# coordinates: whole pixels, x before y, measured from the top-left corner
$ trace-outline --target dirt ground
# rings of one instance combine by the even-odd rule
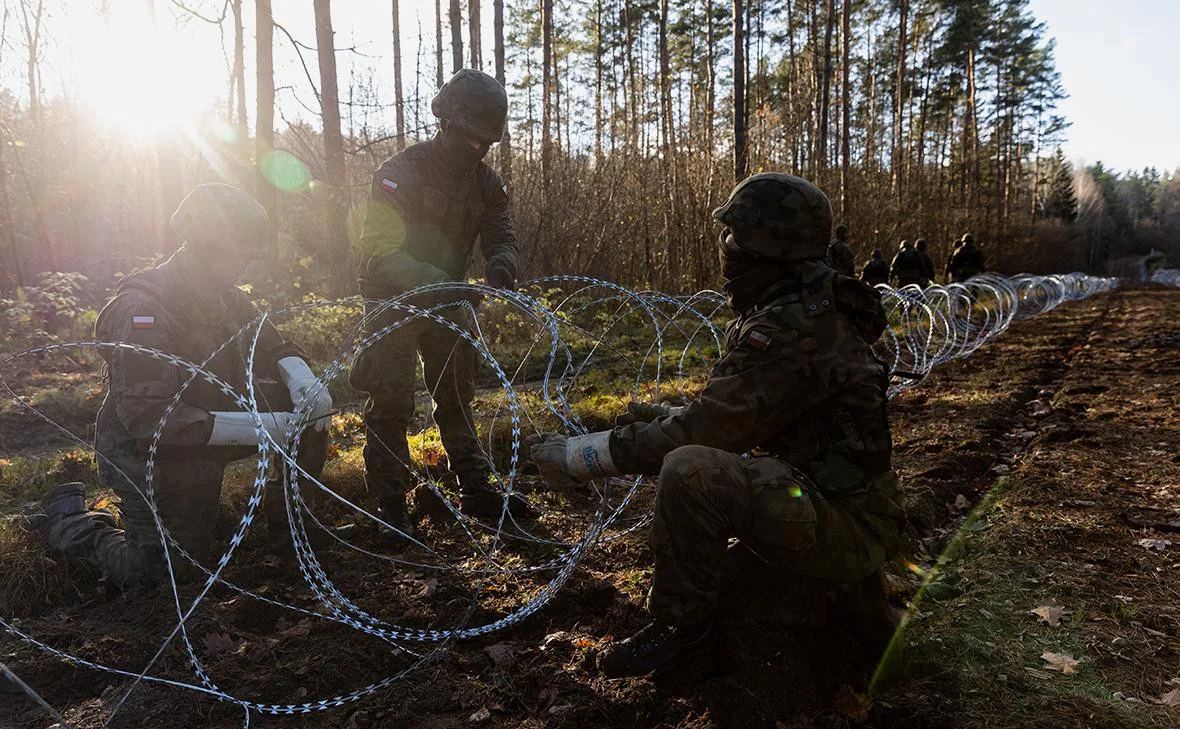
[[[727,618],[728,644],[724,669],[712,676],[605,681],[586,668],[593,649],[612,636],[623,636],[646,622],[641,605],[651,561],[641,532],[601,545],[579,566],[569,584],[542,611],[485,638],[450,644],[404,678],[352,704],[305,716],[252,716],[253,727],[768,727],[786,729],[854,727],[1180,727],[1180,290],[1145,289],[1100,296],[1016,325],[967,359],[946,365],[892,403],[896,452],[910,518],[908,552],[888,569],[893,601],[910,615],[889,668],[874,682],[875,661],[829,619],[816,585],[794,585],[768,600],[737,599]],[[286,705],[350,691],[413,665],[385,643],[343,627],[293,616],[217,587],[188,626],[198,652],[220,686],[238,695]],[[23,629],[64,650],[133,671],[145,665],[176,621],[170,594],[102,594],[91,574],[50,560],[11,524],[0,543],[0,607]],[[372,560],[342,556],[332,563],[332,578],[381,615],[423,627],[447,627],[469,608],[464,586]],[[99,727],[130,685],[124,678],[68,664],[0,635],[0,658],[78,727]],[[241,727],[242,710],[191,691],[140,684],[120,709],[112,727]],[[311,607],[297,574],[267,565],[249,539],[230,576],[268,596]],[[541,581],[493,579],[479,586],[485,593],[472,622],[482,624],[541,588]],[[54,723],[40,708],[16,693],[0,693],[0,727],[41,728]],[[155,673],[193,683],[186,655],[174,645],[161,658]],[[327,475],[359,489],[358,464],[341,456]],[[442,545],[452,536],[428,520],[423,530]],[[557,536],[576,533],[576,522],[545,524]],[[546,555],[523,548],[519,559],[532,565]],[[23,496],[0,493],[0,503],[16,504]],[[86,468],[64,460],[55,468]]]

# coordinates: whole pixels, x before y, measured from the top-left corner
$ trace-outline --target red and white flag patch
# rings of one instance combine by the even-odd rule
[[[154,316],[132,316],[132,329],[150,329],[154,328]]]
[[[388,178],[382,178],[380,185],[388,191],[393,192],[397,190],[399,186],[396,182]]]
[[[746,339],[747,343],[751,346],[762,351],[767,351],[772,343],[772,338],[756,330],[750,332]]]

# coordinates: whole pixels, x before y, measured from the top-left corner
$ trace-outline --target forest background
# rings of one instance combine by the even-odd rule
[[[171,210],[195,183],[221,180],[252,190],[273,216],[272,259],[254,292],[276,304],[354,293],[355,234],[373,171],[388,155],[434,132],[428,102],[439,85],[460,66],[482,68],[506,83],[510,100],[510,129],[489,158],[511,190],[526,277],[569,272],[680,293],[717,285],[715,227],[709,214],[738,179],[758,171],[783,170],[813,179],[828,192],[839,220],[848,224],[860,264],[874,246],[891,253],[901,239],[925,237],[940,265],[955,238],[969,230],[984,245],[990,267],[1003,272],[1105,272],[1156,247],[1180,259],[1180,171],[1115,171],[1098,163],[1075,170],[1060,149],[1068,123],[1055,109],[1065,94],[1054,61],[1054,42],[1023,0],[497,0],[383,0],[364,3],[366,14],[380,8],[387,44],[338,38],[332,20],[362,12],[349,2],[245,0],[5,0],[0,39],[0,330],[83,334],[77,316],[102,304],[121,275],[163,259],[180,245],[166,225]]]

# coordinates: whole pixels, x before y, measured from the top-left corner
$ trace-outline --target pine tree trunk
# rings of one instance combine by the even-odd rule
[[[902,129],[905,94],[904,95],[905,82],[908,10],[908,0],[899,0],[899,33],[897,63],[895,95],[895,110],[893,124],[892,177],[892,186],[896,199],[900,202],[901,195],[902,173],[902,158],[905,153],[904,148],[904,137]]]
[[[595,58],[595,163],[601,165],[603,158],[603,127],[604,123],[603,104],[603,74],[602,11],[602,0],[595,0],[595,44],[594,48]]]
[[[274,103],[275,93],[273,71],[273,20],[270,0],[256,0],[256,84],[257,102],[255,144],[256,176],[255,183],[255,196],[265,209],[270,217],[268,248],[272,255],[272,261],[277,261],[278,221],[278,203],[277,190],[267,177],[265,163],[274,147]]]
[[[441,88],[444,83],[443,48],[442,15],[442,11],[441,0],[435,0],[435,18],[436,62],[435,66],[436,74],[436,88]]]
[[[735,183],[743,180],[747,176],[748,160],[745,93],[745,49],[743,0],[734,0],[733,9],[734,102],[733,127],[734,149],[733,154]]]
[[[850,78],[850,47],[852,42],[850,20],[852,0],[841,0],[842,70],[842,113],[841,146],[840,214],[844,219],[848,217],[850,157],[850,136],[852,100]]]
[[[480,0],[468,0],[470,56],[472,68],[482,70],[482,58],[481,13]]]
[[[706,19],[706,67],[707,83],[705,105],[705,130],[705,145],[710,163],[713,159],[715,154],[714,141],[714,131],[716,80],[715,62],[716,46],[713,0],[705,0]]]
[[[831,55],[831,42],[835,18],[834,0],[827,0],[826,15],[826,24],[823,51],[824,56],[823,61],[822,92],[820,115],[819,151],[817,157],[817,169],[825,170],[828,163],[828,136],[831,76],[832,72]]]
[[[242,0],[232,0],[231,4],[234,22],[234,41],[233,74],[237,109],[236,124],[238,132],[238,145],[245,150],[248,138],[248,126],[244,58],[244,32],[242,10]]]
[[[463,53],[462,20],[461,7],[460,0],[450,0],[449,9],[449,19],[451,34],[452,60],[452,73],[456,73],[463,68]]]
[[[542,67],[542,121],[541,138],[542,176],[545,191],[548,191],[551,169],[551,134],[552,114],[551,103],[553,98],[552,79],[553,60],[552,37],[552,22],[553,0],[542,0]]]
[[[402,74],[402,61],[400,27],[400,0],[392,0],[392,21],[394,80],[396,137],[395,142],[395,148],[399,151],[405,148],[405,120],[404,109],[405,103]]]
[[[504,0],[493,0],[493,16],[495,77],[502,85],[506,85],[505,76],[504,14]],[[512,185],[512,151],[510,125],[506,124],[500,147],[499,159],[501,176],[506,186],[511,189]]]
[[[350,248],[347,230],[348,191],[345,182],[345,161],[338,96],[337,76],[333,30],[331,18],[331,0],[314,0],[317,47],[320,76],[320,93],[327,192],[325,199],[325,234],[334,295],[343,295],[349,290],[351,281]]]

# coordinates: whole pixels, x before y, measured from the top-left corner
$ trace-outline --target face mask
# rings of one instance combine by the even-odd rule
[[[759,267],[759,258],[739,247],[730,229],[726,228],[722,232],[719,239],[719,260],[723,279],[726,285],[743,275]]]
[[[450,165],[457,171],[469,171],[475,168],[486,155],[490,148],[490,144],[484,142],[478,147],[473,147],[466,141],[464,133],[453,125],[448,125],[441,135],[442,148],[444,156]]]

